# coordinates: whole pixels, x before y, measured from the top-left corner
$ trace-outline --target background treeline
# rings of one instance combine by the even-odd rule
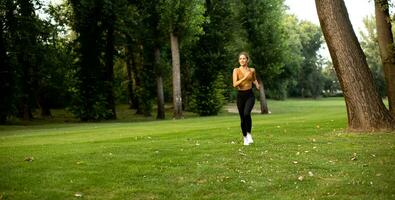
[[[42,117],[50,117],[52,108],[66,108],[82,121],[113,119],[117,117],[115,104],[127,104],[139,114],[156,115],[159,120],[165,118],[165,104],[173,104],[174,118],[181,118],[183,109],[203,115],[216,115],[225,103],[235,100],[236,91],[231,87],[231,75],[233,67],[238,67],[237,57],[239,52],[246,51],[250,53],[251,61],[250,66],[255,67],[264,87],[260,94],[273,99],[285,99],[289,97],[317,98],[321,97],[341,95],[340,87],[331,63],[318,53],[324,42],[320,27],[310,22],[298,20],[295,16],[287,14],[283,0],[157,0],[67,0],[58,5],[50,5],[46,2],[37,0],[2,0],[0,6],[0,85],[1,89],[0,120],[2,124],[14,116],[28,121],[33,118],[33,112],[39,109]],[[360,40],[381,96],[386,97],[385,85],[377,42],[374,17],[366,17],[365,21],[366,31],[360,33]]]

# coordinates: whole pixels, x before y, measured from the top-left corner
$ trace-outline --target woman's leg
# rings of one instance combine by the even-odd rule
[[[245,136],[247,135],[247,131],[245,123],[244,114],[245,106],[247,98],[244,97],[246,96],[239,94],[237,96],[237,106],[240,118],[241,124],[241,128],[243,136]]]
[[[252,125],[251,112],[255,103],[255,99],[254,95],[252,95],[246,100],[243,115],[245,128],[246,134],[251,132]]]

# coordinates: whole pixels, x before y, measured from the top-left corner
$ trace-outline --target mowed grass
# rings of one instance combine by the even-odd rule
[[[354,199],[395,199],[395,133],[349,133],[345,131],[347,119],[343,98],[333,98],[317,100],[303,100],[269,101],[270,115],[253,114],[253,135],[255,142],[252,146],[243,146],[237,113],[224,114],[214,117],[197,117],[175,120],[136,122],[86,123],[57,123],[29,126],[0,126],[0,199],[174,199]]]

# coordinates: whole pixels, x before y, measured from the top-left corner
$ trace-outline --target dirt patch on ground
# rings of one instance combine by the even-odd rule
[[[228,105],[224,107],[225,110],[230,113],[238,113],[238,110],[236,105]],[[259,106],[254,105],[254,107],[252,111],[252,113],[260,113],[260,110]]]

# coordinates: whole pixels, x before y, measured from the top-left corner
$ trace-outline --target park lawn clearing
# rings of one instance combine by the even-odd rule
[[[213,117],[197,117],[180,120],[172,120],[141,122],[82,123],[64,123],[27,126],[0,126],[0,199],[172,199],[376,199],[395,199],[395,133],[349,133],[345,131],[347,118],[343,99],[337,98],[316,100],[305,100],[269,101],[270,115],[253,114],[253,135],[255,143],[249,146],[243,146],[240,131],[238,113],[224,114]]]

